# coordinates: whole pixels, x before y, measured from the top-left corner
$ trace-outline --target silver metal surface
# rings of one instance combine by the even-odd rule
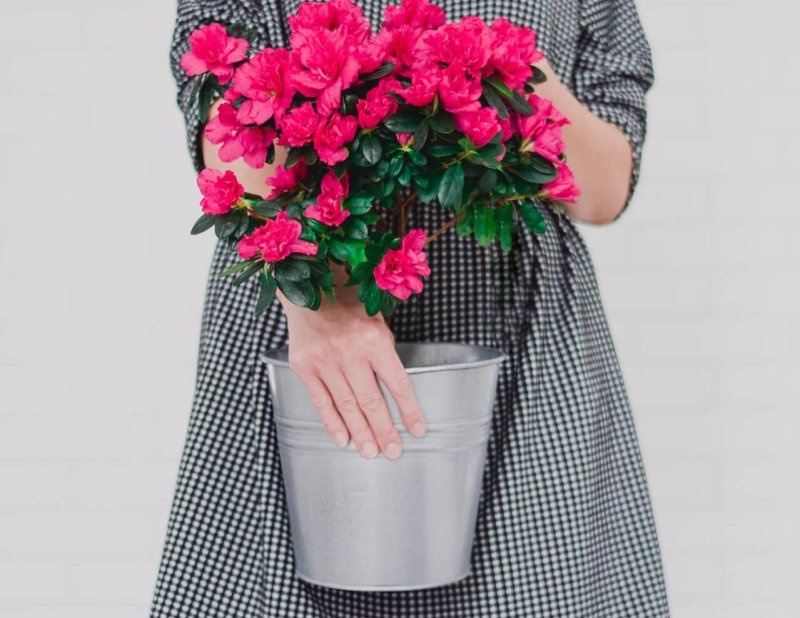
[[[408,590],[441,586],[468,576],[473,539],[499,366],[504,354],[492,348],[450,343],[398,344],[397,350],[412,380],[419,401],[428,422],[428,432],[420,439],[407,433],[389,393],[384,390],[395,423],[403,439],[403,454],[395,461],[379,455],[370,461],[360,457],[352,441],[346,448],[337,447],[325,431],[303,385],[289,367],[286,348],[265,353],[261,359],[267,363],[274,404],[276,426],[298,577],[318,585],[353,590]]]

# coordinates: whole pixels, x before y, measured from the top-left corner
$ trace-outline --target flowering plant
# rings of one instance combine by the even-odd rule
[[[565,160],[561,128],[569,121],[533,90],[545,77],[533,64],[541,59],[534,32],[498,17],[490,26],[472,15],[448,24],[442,9],[424,0],[403,0],[399,6],[387,6],[379,33],[374,34],[359,8],[349,0],[303,3],[289,20],[291,48],[265,49],[248,57],[249,44],[245,28],[211,23],[193,32],[181,67],[196,79],[191,97],[205,123],[212,100],[223,98],[217,115],[205,125],[205,136],[220,147],[219,158],[226,163],[241,158],[254,169],[274,162],[276,144],[286,148],[287,156],[268,180],[265,198],[245,192],[233,172],[205,168],[198,177],[203,213],[191,232],[196,234],[214,226],[217,235],[237,249],[241,260],[222,274],[235,275],[235,286],[258,273],[262,287],[255,313],[264,312],[279,288],[291,302],[314,310],[320,306],[322,293],[334,299],[330,261],[344,266],[369,314],[391,314],[397,303],[423,290],[423,278],[430,274],[424,248],[450,227],[486,247],[497,240],[505,252],[512,249],[512,232],[520,219],[533,233],[542,234],[547,224],[530,198],[572,201],[580,194]],[[434,202],[453,213],[452,220],[430,234],[420,229],[407,230],[408,212],[414,202]]]

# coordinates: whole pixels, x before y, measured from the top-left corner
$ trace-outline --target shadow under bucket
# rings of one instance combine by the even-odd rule
[[[314,584],[336,588],[368,591],[409,590],[441,586],[459,581],[468,575],[499,367],[504,358],[502,351],[487,347],[448,343],[397,344],[397,351],[412,381],[429,429],[422,439],[409,435],[387,390],[381,385],[403,441],[403,455],[394,461],[380,455],[370,461],[361,457],[352,441],[344,448],[336,446],[321,424],[320,418],[299,378],[289,368],[286,349],[272,350],[261,356],[268,367],[276,427],[298,577]]]

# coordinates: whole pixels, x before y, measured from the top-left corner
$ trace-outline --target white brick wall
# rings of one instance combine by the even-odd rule
[[[162,0],[2,0],[0,15],[0,324],[0,617],[122,618],[145,615],[156,570],[191,397],[200,310],[211,240],[188,237],[197,201],[166,61],[174,5]],[[800,500],[797,489],[799,409],[797,295],[799,211],[793,207],[800,79],[793,65],[800,47],[782,0],[640,1],[640,9],[654,48],[658,83],[651,97],[650,133],[640,191],[629,212],[613,227],[587,230],[632,398],[654,497],[675,617],[682,618],[791,617],[800,602],[795,580]]]

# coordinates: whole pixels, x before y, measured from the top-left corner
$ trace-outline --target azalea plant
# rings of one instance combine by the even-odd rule
[[[192,99],[205,123],[212,101],[222,98],[217,115],[204,126],[207,140],[220,146],[219,157],[224,163],[242,158],[252,168],[275,162],[276,144],[286,149],[287,155],[268,180],[264,197],[245,192],[233,172],[205,168],[198,177],[203,213],[191,233],[212,228],[242,259],[222,274],[235,276],[235,286],[257,274],[262,286],[255,313],[264,312],[278,289],[294,304],[316,310],[323,295],[335,298],[331,263],[342,264],[368,313],[390,315],[398,303],[423,290],[423,279],[430,274],[424,247],[453,226],[459,235],[472,236],[483,247],[498,241],[503,250],[511,251],[513,230],[520,221],[534,233],[543,234],[547,225],[532,198],[573,202],[580,193],[565,159],[561,129],[568,121],[552,104],[534,92],[545,76],[533,65],[543,57],[536,47],[536,33],[499,17],[489,25],[473,15],[448,24],[442,9],[424,0],[409,0],[386,8],[380,30],[375,34],[359,8],[348,0],[303,3],[290,19],[290,48],[265,49],[251,55],[247,29],[213,23],[194,30],[181,66],[195,80]],[[452,218],[438,230],[407,229],[409,210],[421,201],[452,212]]]

